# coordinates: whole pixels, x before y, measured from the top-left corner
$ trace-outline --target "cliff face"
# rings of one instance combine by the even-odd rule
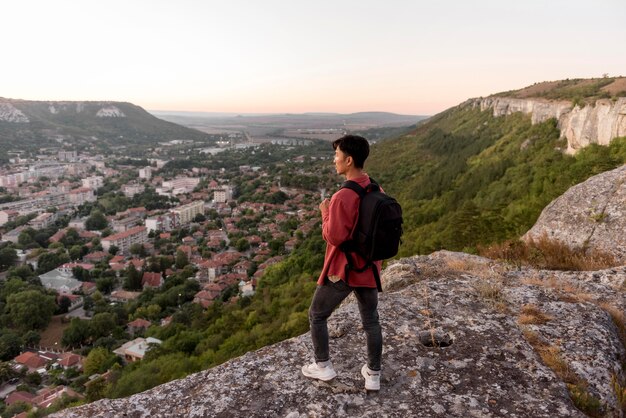
[[[582,107],[574,106],[568,101],[551,101],[540,99],[523,99],[491,96],[481,99],[474,99],[472,103],[484,110],[492,109],[494,116],[508,115],[514,112],[522,112],[531,115],[532,123],[539,123],[551,118],[556,118],[561,132],[561,136],[566,138],[568,143],[567,152],[573,154],[579,149],[594,143],[607,146],[613,138],[626,136],[626,98],[622,97],[614,101],[607,99],[597,100],[594,106],[589,105]]]
[[[534,226],[526,233],[525,238],[537,239],[543,235],[573,247],[584,247],[613,255],[620,263],[626,263],[626,199],[626,165],[595,176],[580,184],[573,186],[565,193],[546,206]]]
[[[596,272],[580,273],[540,271],[528,269],[516,270],[480,257],[442,251],[434,254],[403,259],[389,266],[382,277],[385,292],[380,295],[379,309],[385,341],[381,390],[377,393],[366,393],[359,371],[366,358],[365,343],[356,302],[350,297],[330,319],[331,355],[339,377],[328,383],[316,382],[301,376],[300,367],[311,360],[312,347],[308,333],[250,353],[221,365],[157,387],[125,399],[104,400],[58,413],[56,417],[269,417],[404,417],[409,416],[480,417],[584,417],[570,398],[567,384],[578,384],[603,404],[601,412],[622,417],[611,383],[612,376],[624,380],[621,363],[626,355],[606,306],[624,312],[626,305],[622,285],[626,272],[625,268]],[[545,360],[549,352],[568,372],[567,376]],[[543,314],[542,320],[529,320],[529,306]]]

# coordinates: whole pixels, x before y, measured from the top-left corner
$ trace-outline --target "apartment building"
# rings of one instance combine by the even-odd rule
[[[116,246],[121,254],[129,254],[130,248],[133,244],[145,244],[147,241],[147,228],[144,226],[137,226],[126,231],[111,235],[102,239],[101,244],[104,250],[108,252],[111,246]]]
[[[82,179],[82,186],[85,188],[89,188],[94,190],[98,189],[104,185],[104,178],[101,176],[93,176]]]
[[[178,215],[180,224],[185,224],[189,223],[194,219],[197,214],[204,214],[204,201],[194,201],[187,204],[179,206],[170,211]]]
[[[95,202],[97,199],[92,188],[83,187],[77,189],[71,190],[68,195],[69,202],[74,206],[78,206],[83,204],[87,202]]]
[[[161,231],[168,232],[176,228],[180,225],[180,216],[176,213],[170,212],[158,216],[150,217],[145,220],[145,225],[148,231],[149,232],[159,230],[157,231]]]

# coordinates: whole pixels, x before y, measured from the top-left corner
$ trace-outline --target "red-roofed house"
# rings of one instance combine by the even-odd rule
[[[60,399],[63,395],[67,395],[71,398],[76,398],[81,399],[85,397],[68,387],[64,386],[58,386],[54,388],[45,388],[39,391],[37,396],[31,400],[40,408],[47,408],[58,399]]]
[[[20,366],[24,366],[28,368],[29,372],[35,372],[40,369],[44,368],[49,361],[48,359],[44,358],[37,353],[28,351],[21,354],[13,359],[15,363],[19,364]]]
[[[69,352],[65,352],[60,355],[58,360],[58,364],[65,369],[74,367],[78,370],[82,370],[83,362],[84,358],[80,355]]]
[[[151,322],[142,318],[139,318],[132,321],[127,324],[128,331],[131,335],[135,336],[135,333],[146,330],[151,324]]]
[[[148,287],[156,288],[160,288],[163,284],[164,281],[161,273],[144,272],[142,279],[142,285],[144,289]]]
[[[23,402],[30,405],[33,405],[33,400],[36,396],[36,395],[23,391],[14,391],[5,398],[5,405],[9,406],[17,402]]]
[[[109,256],[108,252],[101,251],[98,251],[88,254],[83,257],[83,260],[93,262],[98,262],[104,260]]]
[[[193,302],[199,304],[204,308],[206,308],[212,304],[215,299],[219,296],[221,292],[205,290],[203,290],[197,293],[196,293],[194,297]]]

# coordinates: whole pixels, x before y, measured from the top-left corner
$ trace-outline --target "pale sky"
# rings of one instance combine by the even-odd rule
[[[0,10],[0,97],[31,100],[110,100],[131,102],[150,110],[177,110],[223,112],[334,112],[381,111],[423,115],[437,113],[470,98],[520,88],[541,81],[577,78],[626,75],[626,0],[426,0],[279,0],[3,0]]]

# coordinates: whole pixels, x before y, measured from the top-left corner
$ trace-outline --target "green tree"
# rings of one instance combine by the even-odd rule
[[[92,212],[86,221],[85,225],[88,230],[103,230],[108,226],[108,222],[106,218],[102,212],[96,209],[92,211]]]
[[[56,268],[62,264],[69,261],[68,256],[64,254],[61,255],[55,252],[48,252],[41,255],[38,260],[37,274],[42,274],[50,271]]]
[[[62,344],[67,347],[76,347],[82,344],[87,342],[90,336],[90,329],[89,322],[78,318],[73,318],[71,322],[69,327],[64,330],[62,338]]]
[[[116,328],[117,318],[115,314],[108,312],[106,312],[95,314],[89,322],[90,328],[90,335],[93,340],[103,337],[107,336],[112,333],[115,328]]]
[[[64,295],[59,298],[58,305],[58,311],[56,311],[60,314],[64,314],[68,312],[71,305],[71,300],[66,296]]]
[[[138,243],[135,243],[131,245],[129,250],[131,254],[135,255],[142,258],[146,257],[147,253],[143,245]]]
[[[175,264],[177,269],[183,269],[186,265],[190,264],[187,256],[185,252],[178,250],[176,253],[176,257]]]
[[[8,320],[14,328],[25,331],[44,328],[49,322],[56,308],[55,297],[51,295],[47,295],[38,290],[26,290],[8,296],[5,311],[7,314]]]
[[[250,245],[247,239],[242,237],[236,241],[235,246],[236,250],[242,252],[248,250],[250,247]]]
[[[8,278],[18,277],[24,281],[29,282],[36,277],[36,276],[30,265],[26,264],[28,265],[23,265],[14,267],[9,270],[7,276]]]
[[[104,347],[98,347],[91,350],[87,356],[84,363],[83,370],[84,374],[88,376],[98,373],[106,372],[112,365],[117,363],[117,356]]]
[[[142,274],[136,269],[132,263],[131,263],[126,270],[126,277],[123,284],[123,289],[133,291],[142,289]]]
[[[7,329],[3,329],[0,335],[0,361],[7,361],[11,360],[15,357],[20,354],[21,347],[22,343],[21,339],[18,334],[12,331]]]
[[[72,245],[68,251],[70,259],[75,261],[81,259],[83,255],[83,249],[81,245]]]
[[[10,247],[4,247],[0,252],[0,269],[4,270],[14,265],[17,260],[17,255],[16,250]]]

